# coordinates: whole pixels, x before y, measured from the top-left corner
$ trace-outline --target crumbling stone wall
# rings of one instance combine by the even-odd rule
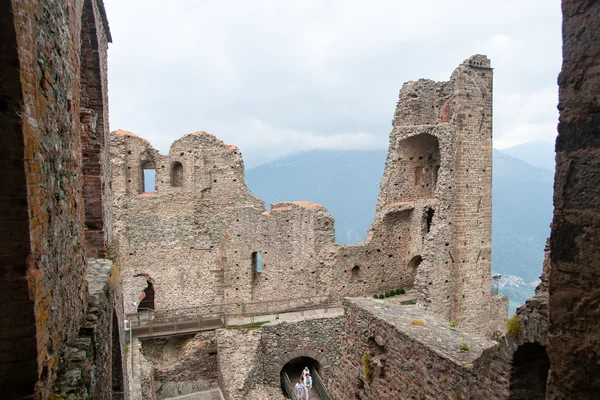
[[[390,146],[374,221],[365,242],[359,245],[344,246],[335,244],[334,220],[322,206],[304,201],[274,203],[270,210],[245,187],[243,163],[239,150],[203,132],[186,135],[172,145],[168,155],[161,155],[145,140],[125,131],[112,132],[111,139],[115,221],[114,227],[122,253],[127,255],[124,277],[126,312],[135,312],[143,291],[151,281],[155,291],[155,308],[167,309],[224,303],[244,303],[304,297],[339,299],[344,296],[371,295],[401,288],[415,290],[420,304],[448,319],[456,319],[465,329],[488,333],[498,325],[490,326],[490,318],[504,316],[490,300],[491,204],[491,164],[492,70],[486,56],[476,55],[464,61],[454,72],[448,82],[421,80],[405,84],[401,91],[390,137]],[[156,188],[155,192],[145,193],[144,169],[156,169],[156,182],[145,185]],[[262,256],[262,271],[258,271],[253,259],[257,252]]]
[[[5,169],[1,179],[8,195],[2,197],[3,214],[0,218],[1,255],[0,294],[4,309],[0,321],[0,391],[5,398],[48,398],[57,391],[66,373],[71,354],[82,354],[75,351],[87,320],[95,312],[88,307],[91,301],[87,288],[86,256],[95,252],[85,240],[84,220],[89,204],[83,191],[84,184],[94,173],[84,168],[83,132],[94,133],[94,116],[83,109],[81,97],[88,92],[81,86],[80,71],[83,43],[88,39],[100,45],[91,48],[97,61],[94,68],[106,71],[106,43],[111,40],[101,0],[71,0],[60,2],[10,0],[0,5],[0,56],[0,131],[2,154],[0,162]],[[105,370],[110,378],[111,362],[99,357],[86,364],[87,372],[94,368]],[[105,187],[101,216],[110,223],[109,192]],[[96,113],[96,121],[106,121],[107,98],[100,96],[103,102]],[[112,394],[110,382],[93,393],[99,398],[109,398]],[[97,35],[81,37],[84,18]],[[109,165],[104,159],[99,166],[105,179],[110,176]],[[110,328],[112,313],[102,320],[100,329]],[[106,73],[96,88],[106,94]],[[88,393],[92,390],[91,382],[78,381],[76,385],[85,386]],[[102,338],[110,349],[110,334]],[[105,304],[115,304],[109,294]],[[110,239],[107,232],[103,243]],[[109,131],[106,123],[102,129]]]
[[[556,145],[555,208],[551,234],[551,269],[549,281],[549,344],[548,351],[551,365],[547,393],[548,398],[580,399],[597,397],[600,387],[600,345],[600,321],[598,317],[600,255],[600,107],[598,97],[600,90],[600,78],[597,72],[600,67],[600,43],[598,39],[600,23],[600,11],[597,1],[586,0],[582,1],[563,0],[563,64],[559,79],[559,105],[560,115]]]
[[[346,313],[340,343],[341,358],[328,386],[329,393],[333,399],[371,399],[376,400],[414,398],[449,399],[507,399],[507,382],[500,372],[507,367],[504,361],[498,357],[496,343],[462,330],[451,328],[446,321],[426,312],[419,311],[415,306],[403,306],[391,299],[380,301],[365,298],[345,300]],[[469,346],[469,351],[459,351],[462,344]],[[414,319],[422,321],[423,326],[413,324]]]

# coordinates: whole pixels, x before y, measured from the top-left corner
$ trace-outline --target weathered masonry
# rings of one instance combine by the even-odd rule
[[[145,140],[122,129],[111,134],[111,153],[115,220],[114,231],[122,253],[127,255],[124,283],[126,311],[133,312],[151,286],[156,309],[170,309],[216,303],[248,302],[299,297],[323,299],[372,294],[400,288],[412,289],[418,294],[419,304],[449,320],[455,319],[466,329],[488,333],[492,311],[490,287],[491,219],[492,71],[486,56],[474,55],[460,64],[447,83],[421,80],[404,84],[394,117],[389,150],[374,222],[364,244],[347,246],[335,244],[334,220],[322,206],[308,202],[283,202],[273,204],[270,210],[245,187],[243,161],[239,150],[204,132],[189,134],[173,143],[168,155],[161,155]]]
[[[1,207],[0,226],[0,298],[2,305],[0,328],[0,391],[2,398],[47,399],[58,393],[82,398],[86,396],[102,399],[126,397],[127,377],[123,362],[122,301],[118,278],[109,284],[113,263],[103,258],[110,243],[111,222],[108,150],[106,55],[111,38],[102,0],[27,1],[11,0],[0,2],[0,164]]]

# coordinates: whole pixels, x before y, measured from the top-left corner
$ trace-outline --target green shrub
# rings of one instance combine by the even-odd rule
[[[414,319],[411,321],[411,325],[412,324],[416,326],[425,326],[425,322],[423,320],[419,319]]]
[[[511,317],[511,318],[507,320],[506,324],[507,332],[512,335],[517,336],[521,333],[521,328],[519,318],[516,314]]]
[[[470,346],[468,344],[464,343],[462,343],[459,347],[459,351],[463,352],[467,352],[470,351]]]
[[[449,326],[452,328],[457,328],[458,326],[458,322],[456,320],[452,320],[451,322],[450,320]]]
[[[403,289],[399,289],[397,290],[398,294],[402,295],[405,294],[405,290]]]
[[[375,294],[374,293],[373,298],[378,299],[379,298],[377,294]]]
[[[382,294],[380,294],[379,297],[379,299],[384,299],[384,295]]]
[[[389,298],[390,297],[390,293],[388,292],[386,292],[384,296],[385,298]]]
[[[373,379],[373,373],[371,367],[371,363],[369,355],[367,353],[363,353],[362,358],[363,366],[363,370],[364,376],[367,382],[371,383]]]

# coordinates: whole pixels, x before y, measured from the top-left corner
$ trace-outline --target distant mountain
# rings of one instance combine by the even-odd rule
[[[386,151],[334,151],[318,150],[293,155],[249,169],[246,173],[246,181],[249,188],[269,205],[278,201],[308,200],[323,204],[334,217],[338,242],[344,244],[359,243],[364,240],[375,213],[375,207],[386,157]],[[552,216],[553,172],[533,166],[495,149],[493,155],[493,200],[492,267],[495,272],[521,278],[508,280],[499,290],[511,297],[513,307],[533,295],[533,283],[541,273],[544,244],[550,232],[549,226]]]
[[[555,168],[555,151],[553,142],[543,141],[536,141],[523,144],[501,150],[503,153],[523,161],[535,167],[545,169],[554,172]]]
[[[246,173],[246,182],[249,188],[265,202],[267,208],[273,203],[279,201],[308,200],[324,205],[335,218],[336,238],[338,242],[344,244],[359,243],[363,241],[375,215],[375,207],[386,158],[386,151],[336,151],[317,150],[296,154],[249,169]]]

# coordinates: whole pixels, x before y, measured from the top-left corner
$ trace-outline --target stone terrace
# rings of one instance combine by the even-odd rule
[[[474,361],[480,357],[485,350],[495,346],[496,342],[491,341],[481,336],[466,332],[458,328],[451,328],[447,321],[423,310],[415,305],[402,305],[399,299],[392,298],[381,300],[366,298],[351,298],[345,300],[350,304],[361,308],[365,311],[393,326],[400,332],[408,336],[413,340],[429,348],[440,356],[445,358],[457,364],[468,368]],[[458,350],[463,343],[470,346],[470,351],[463,352]],[[424,321],[425,326],[417,326],[411,322],[416,319]]]

